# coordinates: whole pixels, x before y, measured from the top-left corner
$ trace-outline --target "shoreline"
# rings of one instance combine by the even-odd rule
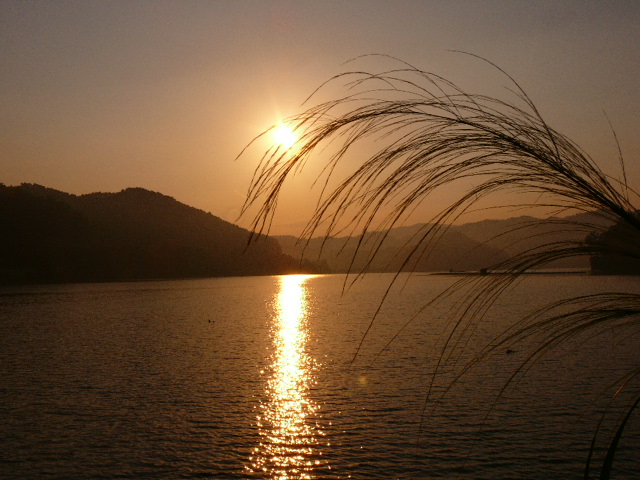
[[[484,271],[460,271],[438,272],[424,272],[423,275],[450,276],[471,276],[510,275],[514,275],[514,272],[500,271]],[[581,276],[593,274],[588,270],[542,270],[540,271],[526,271],[517,273],[517,275],[581,275]]]

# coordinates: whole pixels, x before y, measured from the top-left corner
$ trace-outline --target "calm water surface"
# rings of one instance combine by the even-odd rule
[[[369,275],[343,294],[344,276],[300,276],[209,279],[184,281],[2,288],[0,298],[0,478],[66,478],[383,479],[512,479],[582,478],[584,461],[602,410],[619,389],[618,377],[639,363],[638,331],[615,329],[595,339],[581,339],[539,360],[527,375],[495,398],[513,370],[525,359],[526,345],[497,353],[462,377],[444,397],[440,397],[456,369],[497,333],[539,303],[572,295],[605,291],[640,291],[637,278],[533,275],[500,301],[463,347],[433,377],[456,298],[423,312],[403,328],[424,303],[457,279],[449,276],[413,276],[390,294],[368,334],[364,336],[392,275]],[[633,417],[615,463],[616,478],[639,478],[640,421]],[[636,381],[617,394],[613,410],[626,403],[638,386]],[[425,403],[430,385],[433,396]]]

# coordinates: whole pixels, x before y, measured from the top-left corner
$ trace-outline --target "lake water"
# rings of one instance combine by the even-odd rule
[[[491,310],[461,350],[456,350],[433,377],[456,298],[428,309],[401,328],[427,301],[459,278],[449,276],[418,275],[402,277],[383,305],[369,333],[363,337],[393,276],[369,275],[343,293],[343,275],[207,279],[178,281],[21,287],[0,289],[0,478],[40,478],[405,479],[515,479],[582,478],[587,453],[602,410],[620,388],[619,376],[638,366],[638,329],[614,329],[594,339],[581,338],[542,358],[521,378],[496,398],[509,375],[526,357],[526,344],[501,349],[457,381],[444,397],[440,396],[456,371],[491,337],[543,301],[578,294],[608,291],[640,291],[637,278],[552,275],[529,276]],[[614,464],[615,478],[640,478],[640,423],[634,415]],[[614,399],[612,413],[628,403],[640,385],[635,378]],[[606,441],[610,421],[600,427]],[[432,397],[424,403],[431,384]]]

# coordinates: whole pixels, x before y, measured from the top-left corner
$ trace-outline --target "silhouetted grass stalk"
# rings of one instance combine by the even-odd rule
[[[456,321],[445,334],[433,379],[443,365],[455,363],[488,309],[524,273],[564,258],[611,254],[612,246],[584,240],[587,235],[603,235],[611,225],[624,225],[628,237],[613,248],[615,254],[639,260],[640,221],[631,199],[637,202],[638,194],[628,185],[621,154],[622,180],[611,179],[578,145],[548,125],[528,96],[512,78],[493,64],[512,84],[518,105],[485,95],[471,94],[438,76],[401,62],[399,68],[379,73],[351,72],[333,77],[329,83],[344,81],[345,96],[313,106],[287,120],[300,138],[295,149],[271,148],[264,153],[252,179],[243,212],[259,207],[252,226],[257,234],[268,232],[282,187],[310,161],[322,162],[323,169],[318,181],[321,187],[317,207],[302,236],[361,235],[356,254],[366,245],[372,249],[371,260],[384,241],[387,229],[397,226],[412,210],[428,201],[434,193],[451,188],[461,189],[459,196],[434,215],[427,226],[419,232],[417,245],[404,261],[403,268],[416,258],[426,254],[448,226],[480,201],[499,193],[524,194],[518,208],[546,207],[550,213],[589,212],[599,221],[568,222],[555,216],[549,221],[578,234],[576,240],[559,241],[529,232],[533,225],[524,224],[513,230],[523,237],[540,236],[540,244],[490,268],[502,274],[463,278],[428,304],[444,300],[464,288],[469,288],[468,298],[457,305]],[[540,356],[577,335],[598,334],[613,328],[639,325],[640,295],[615,292],[562,300],[530,315],[509,328],[460,369],[456,379],[495,350],[533,336],[539,342],[513,374],[507,385],[523,374]],[[337,169],[362,142],[378,146],[376,151],[360,161],[354,171],[331,186]],[[602,465],[600,478],[608,478],[620,435],[628,421],[626,417],[611,442]],[[595,438],[584,476],[589,477]],[[637,407],[639,394],[628,407],[628,415]],[[428,401],[438,405],[429,389]],[[637,369],[628,376],[638,376]]]

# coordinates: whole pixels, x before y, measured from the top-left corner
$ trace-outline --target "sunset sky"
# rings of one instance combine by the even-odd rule
[[[609,117],[622,148],[632,186],[640,187],[640,1],[267,1],[4,1],[0,2],[0,182],[10,185],[36,183],[75,194],[118,191],[127,187],[146,187],[236,223],[255,162],[251,155],[233,160],[253,137],[282,118],[298,112],[303,101],[323,81],[350,68],[343,62],[367,53],[387,53],[458,82],[469,91],[507,96],[506,81],[480,62],[450,51],[461,50],[487,57],[515,77],[537,105],[548,123],[577,142],[613,175],[618,175],[616,146],[608,124]],[[305,221],[310,211],[283,203],[273,233],[292,232],[288,225]],[[291,198],[308,194],[308,189],[293,190]],[[367,67],[375,69],[375,60],[368,59]]]

